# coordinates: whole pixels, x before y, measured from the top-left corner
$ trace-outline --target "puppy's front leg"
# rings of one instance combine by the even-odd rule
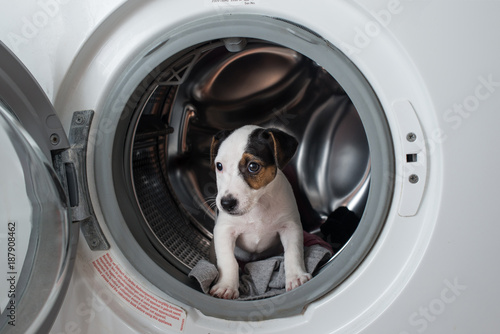
[[[235,299],[239,297],[239,278],[238,265],[234,253],[235,244],[237,236],[231,228],[219,223],[214,227],[214,242],[217,265],[219,273],[219,278],[216,284],[211,288],[210,293],[213,296],[225,299]]]
[[[312,278],[310,274],[306,272],[304,263],[303,240],[303,233],[301,228],[298,224],[292,223],[280,232],[280,236],[284,251],[285,270],[286,282],[286,290],[289,291],[303,284]]]

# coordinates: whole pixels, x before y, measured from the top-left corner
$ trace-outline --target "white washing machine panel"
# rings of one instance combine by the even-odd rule
[[[499,160],[493,145],[497,137],[500,73],[497,63],[500,50],[494,39],[500,25],[495,16],[500,8],[498,2],[438,1],[431,2],[397,1],[312,1],[291,4],[285,1],[179,1],[123,2],[117,1],[76,3],[53,0],[9,5],[2,14],[0,38],[22,61],[34,75],[51,101],[65,129],[69,133],[74,110],[94,110],[87,153],[86,174],[93,211],[110,249],[93,250],[81,234],[72,283],[51,333],[154,333],[158,332],[213,333],[301,333],[312,330],[316,333],[446,333],[495,332],[498,327],[496,300],[500,297],[495,285],[500,272],[493,263],[498,250],[495,202],[499,196],[495,173]],[[123,129],[122,121],[132,119],[123,113],[137,88],[157,66],[190,47],[226,37],[246,37],[283,45],[313,60],[345,86],[347,92],[354,97],[356,88],[373,90],[382,112],[387,129],[368,123],[370,112],[359,112],[368,134],[383,131],[381,142],[387,139],[388,148],[370,151],[376,168],[390,170],[378,189],[388,182],[386,205],[380,230],[359,263],[331,290],[327,289],[307,302],[299,313],[280,317],[276,313],[301,295],[300,291],[261,301],[244,317],[240,315],[223,317],[224,307],[238,311],[238,302],[211,302],[203,295],[186,286],[173,272],[165,272],[135,238],[126,239],[130,250],[121,240],[131,234],[127,225],[117,232],[118,222],[125,221],[118,202],[112,168],[116,154],[115,140]],[[161,305],[174,311],[169,325],[153,319],[121,292],[124,285],[137,287],[136,293],[149,299],[149,305]],[[336,53],[345,56],[368,85],[364,88],[355,84],[346,71],[333,66],[330,60]],[[102,269],[122,276],[111,285]],[[366,225],[370,217],[365,215],[362,220]],[[380,158],[391,155],[392,161]]]

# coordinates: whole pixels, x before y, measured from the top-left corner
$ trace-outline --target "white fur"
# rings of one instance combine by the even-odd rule
[[[299,286],[311,279],[311,275],[306,273],[303,256],[303,233],[298,210],[291,186],[282,171],[278,169],[276,177],[266,186],[256,190],[251,188],[245,181],[239,172],[238,165],[245,150],[250,133],[258,127],[252,126],[245,126],[232,133],[221,145],[214,163],[220,162],[224,166],[222,171],[216,171],[218,192],[216,201],[219,211],[214,231],[214,243],[218,269],[220,275],[218,281],[210,291],[211,295],[227,299],[233,299],[239,296],[238,288],[239,284],[238,266],[235,256],[235,251],[239,257],[247,261],[265,257],[283,246],[285,261],[286,289],[290,290]],[[239,203],[237,214],[229,214],[223,209],[220,203],[221,198],[229,194],[237,199]]]
[[[244,213],[254,206],[258,198],[259,193],[249,187],[241,176],[238,167],[241,158],[245,150],[248,140],[249,135],[259,127],[253,126],[246,126],[233,132],[230,137],[223,141],[219,149],[215,162],[220,162],[223,166],[222,172],[216,171],[216,176],[218,192],[216,199],[217,206],[220,212],[222,211],[220,202],[222,197],[230,193],[240,202],[240,211]]]

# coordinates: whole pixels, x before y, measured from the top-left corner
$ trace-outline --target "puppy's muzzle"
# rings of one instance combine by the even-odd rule
[[[222,209],[231,214],[237,214],[238,202],[238,200],[231,195],[227,195],[227,196],[222,197],[220,202]]]

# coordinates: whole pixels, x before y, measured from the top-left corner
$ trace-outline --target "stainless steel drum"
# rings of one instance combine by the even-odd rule
[[[336,80],[322,67],[310,59],[291,49],[256,39],[228,39],[208,42],[188,50],[165,62],[151,72],[149,81],[139,86],[134,95],[138,101],[134,107],[133,121],[128,131],[128,153],[125,158],[129,161],[134,194],[144,220],[133,224],[144,224],[149,239],[166,259],[185,274],[202,258],[206,258],[214,224],[215,215],[213,201],[216,194],[215,173],[210,169],[209,156],[211,137],[221,129],[234,129],[247,124],[279,128],[295,136],[300,144],[296,155],[284,171],[293,186],[305,230],[318,235],[321,223],[339,206],[346,206],[361,216],[364,209],[370,184],[370,152],[363,124],[353,103]]]

